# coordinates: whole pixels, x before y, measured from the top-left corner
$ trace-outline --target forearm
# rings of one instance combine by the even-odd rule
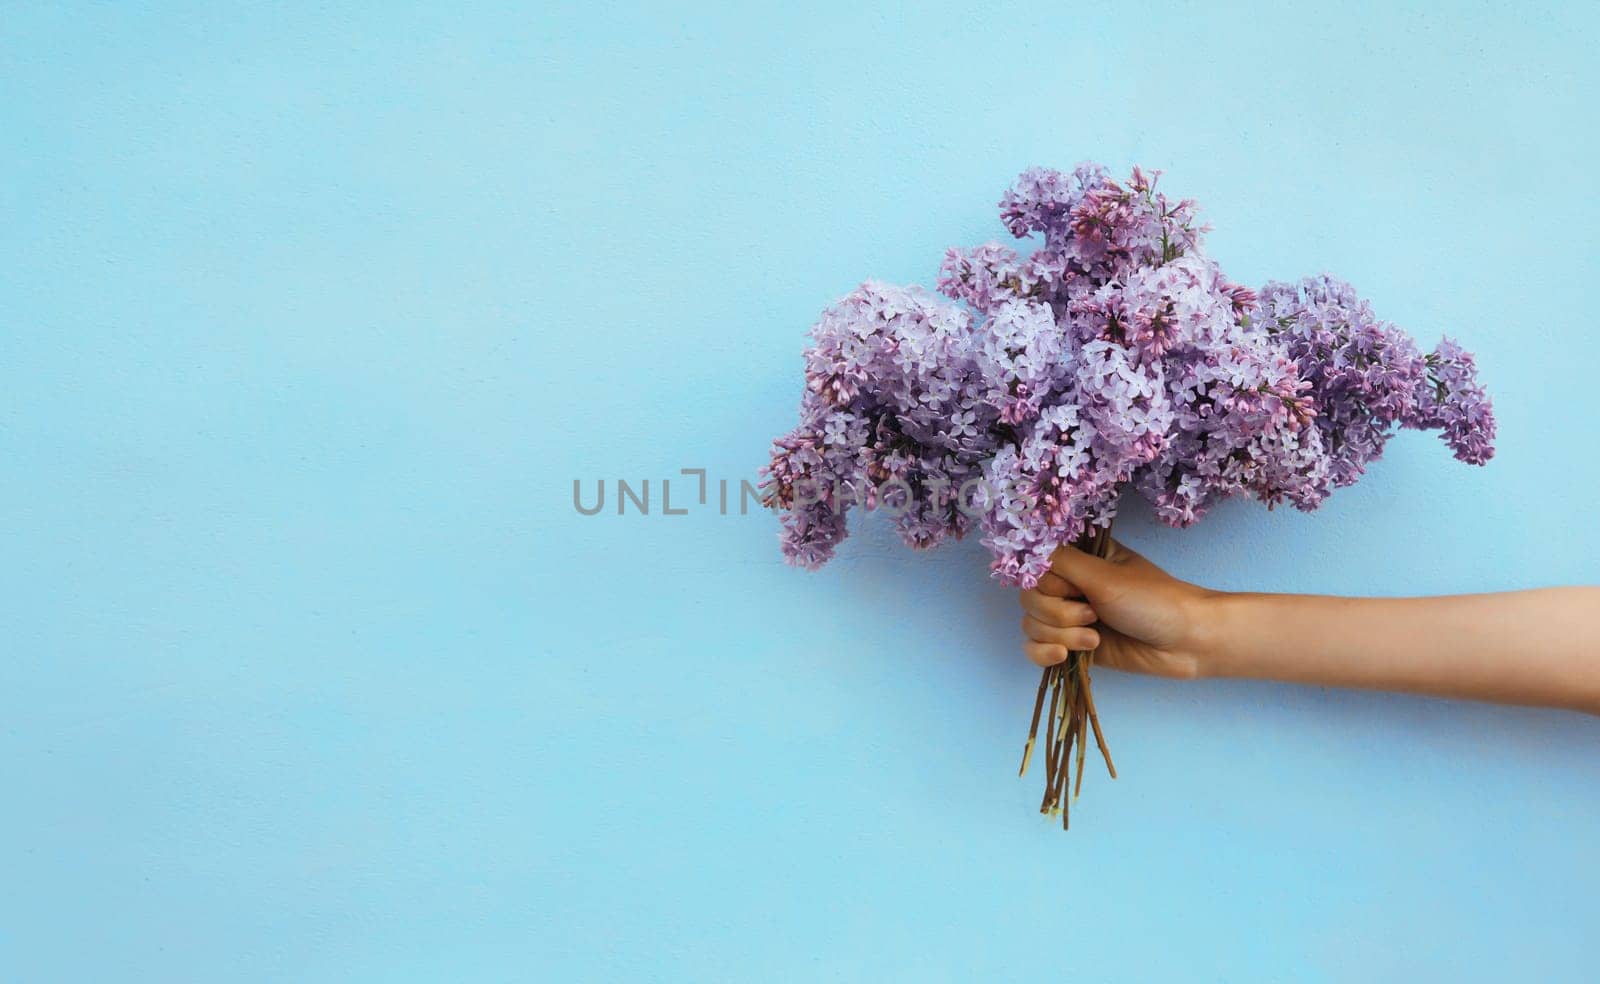
[[[1509,703],[1570,708],[1600,714],[1600,588],[1558,588],[1497,594],[1395,599],[1221,593],[1206,599],[1205,636],[1199,643],[1201,673],[1205,675],[1272,679],[1320,685],[1392,690]]]

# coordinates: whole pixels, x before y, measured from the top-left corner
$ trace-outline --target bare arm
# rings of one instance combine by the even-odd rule
[[[1391,690],[1497,702],[1570,708],[1600,714],[1600,588],[1552,588],[1508,593],[1401,599],[1242,594],[1215,596],[1201,625],[1206,671],[1209,675],[1265,678],[1313,684]]]
[[[1025,650],[1037,663],[1059,662],[1068,649],[1098,645],[1095,662],[1116,668],[1181,677],[1250,677],[1320,685],[1389,690],[1508,703],[1567,708],[1600,714],[1600,588],[1572,587],[1477,595],[1391,599],[1213,592],[1178,580],[1119,544],[1105,561],[1065,548],[1057,553],[1052,570],[1033,592],[1023,592]]]

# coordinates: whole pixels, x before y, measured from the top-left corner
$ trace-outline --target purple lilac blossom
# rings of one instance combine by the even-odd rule
[[[1460,460],[1481,464],[1491,456],[1495,424],[1472,357],[1449,339],[1424,356],[1407,334],[1378,319],[1349,285],[1326,276],[1252,290],[1229,281],[1204,251],[1194,201],[1172,201],[1156,187],[1159,173],[1136,169],[1120,184],[1098,165],[1086,164],[1069,173],[1033,167],[1000,200],[1001,220],[1017,239],[1040,235],[1030,255],[997,243],[947,251],[936,283],[943,296],[869,281],[826,312],[812,330],[800,424],[775,443],[764,486],[765,502],[783,513],[782,547],[789,561],[814,568],[833,556],[852,506],[889,511],[903,540],[919,549],[980,529],[997,578],[1031,588],[1056,547],[1111,521],[1124,488],[1142,493],[1165,523],[1188,526],[1220,499],[1239,494],[1309,510],[1361,475],[1397,427],[1437,429]]]
[[[1423,429],[1440,429],[1442,439],[1452,450],[1456,458],[1466,463],[1482,465],[1492,458],[1494,451],[1493,442],[1497,428],[1490,400],[1477,378],[1475,358],[1446,336],[1425,359],[1428,378],[1420,392],[1417,417],[1407,425]]]
[[[1321,409],[1315,424],[1322,433],[1334,484],[1345,487],[1358,479],[1369,462],[1379,458],[1395,426],[1442,430],[1442,437],[1461,461],[1482,465],[1491,455],[1495,424],[1488,398],[1478,383],[1473,357],[1447,338],[1431,354],[1423,355],[1410,335],[1373,315],[1370,305],[1345,282],[1325,275],[1306,279],[1297,284],[1269,283],[1260,293],[1262,327],[1293,357]]]

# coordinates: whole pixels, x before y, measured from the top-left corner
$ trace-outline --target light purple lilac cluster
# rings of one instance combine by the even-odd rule
[[[1038,237],[1028,256],[998,243],[947,252],[938,281],[939,293],[868,282],[825,312],[812,331],[800,425],[776,442],[764,485],[765,502],[782,513],[785,557],[807,568],[825,563],[845,535],[848,510],[884,508],[907,543],[920,549],[980,528],[997,576],[1013,585],[1033,586],[1056,548],[1113,519],[1122,490],[1137,489],[1166,523],[1186,527],[1221,498],[1237,494],[1313,510],[1334,488],[1355,482],[1398,426],[1438,430],[1460,460],[1481,464],[1491,456],[1495,422],[1471,355],[1447,338],[1426,355],[1404,331],[1378,319],[1349,285],[1327,276],[1252,290],[1229,281],[1203,250],[1194,201],[1171,201],[1139,167],[1122,183],[1087,163],[1069,173],[1037,167],[1024,172],[1000,202],[1001,218],[1016,238]]]

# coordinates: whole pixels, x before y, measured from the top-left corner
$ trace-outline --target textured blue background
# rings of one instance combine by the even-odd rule
[[[1500,456],[1484,471],[1457,465],[1431,437],[1403,434],[1367,479],[1314,517],[1238,504],[1179,534],[1130,508],[1122,535],[1181,574],[1219,587],[1391,594],[1596,582],[1594,375],[1596,16],[1587,4],[1432,7],[1003,5],[898,11],[849,2],[776,10],[568,5],[7,5],[0,20],[0,811],[0,979],[19,981],[1019,980],[1591,980],[1600,902],[1600,725],[1574,715],[1247,683],[1180,683],[1102,675],[1098,697],[1123,779],[1089,778],[1069,836],[1037,818],[1038,783],[1012,775],[1037,675],[1017,654],[1016,608],[974,543],[915,557],[870,521],[820,575],[780,566],[770,516],[659,516],[659,481],[685,466],[749,478],[796,407],[802,333],[822,306],[866,276],[929,282],[943,247],[1003,236],[991,203],[1029,163],[1155,165],[1217,225],[1211,251],[1244,282],[1335,270],[1421,337],[1449,330],[1478,352],[1502,419]],[[579,517],[571,482],[651,478],[657,515]]]

